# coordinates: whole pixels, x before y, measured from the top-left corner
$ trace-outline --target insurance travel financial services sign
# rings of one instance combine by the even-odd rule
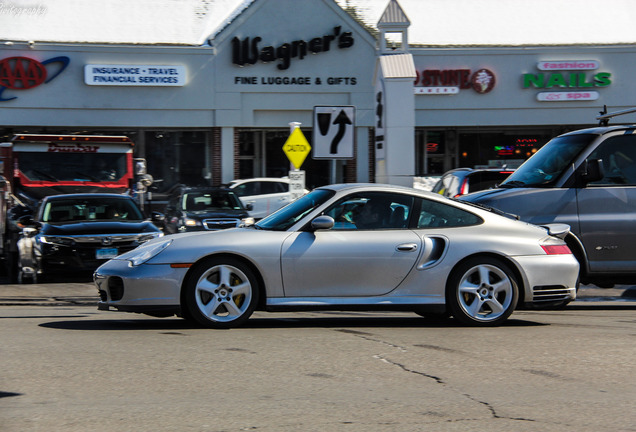
[[[84,80],[86,85],[105,86],[184,86],[186,83],[186,66],[173,65],[89,65],[84,66]]]

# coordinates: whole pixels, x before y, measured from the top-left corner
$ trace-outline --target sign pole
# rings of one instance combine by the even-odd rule
[[[305,187],[305,171],[301,171],[300,168],[311,148],[300,128],[301,122],[290,122],[290,135],[283,147],[284,152],[290,161],[291,166],[289,173],[289,190],[293,200],[294,200],[304,195]]]

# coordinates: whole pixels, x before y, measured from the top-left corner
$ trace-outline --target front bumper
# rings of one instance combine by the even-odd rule
[[[94,281],[100,297],[98,304],[98,310],[108,310],[112,309],[129,312],[135,312],[165,316],[178,314],[180,310],[180,296],[182,283],[188,268],[171,268],[169,264],[153,265],[144,264],[134,267],[126,260],[113,259],[97,269],[94,274]]]

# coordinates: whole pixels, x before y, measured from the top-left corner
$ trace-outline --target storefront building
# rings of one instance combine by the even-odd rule
[[[255,0],[198,46],[24,41],[0,41],[0,125],[3,142],[16,132],[128,134],[136,143],[136,156],[146,158],[158,194],[178,184],[222,184],[236,178],[286,176],[291,167],[283,147],[290,133],[290,122],[298,122],[312,149],[302,166],[308,188],[335,182],[386,181],[407,184],[412,176],[437,175],[459,166],[517,166],[556,134],[595,124],[595,117],[605,104],[614,111],[633,106],[634,81],[630,72],[636,58],[636,46],[431,47],[408,45],[408,28],[426,23],[410,23],[396,1],[390,0],[376,36],[333,1]],[[333,109],[329,122],[318,128],[316,107]],[[391,47],[383,31],[402,34],[404,44]],[[338,121],[338,113],[346,109],[347,117]],[[392,70],[399,66],[409,70]]]

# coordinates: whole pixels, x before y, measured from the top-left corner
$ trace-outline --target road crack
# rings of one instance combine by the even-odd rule
[[[405,372],[433,380],[438,384],[458,393],[469,400],[479,404],[487,408],[491,414],[492,418],[497,419],[501,419],[517,421],[533,422],[536,420],[520,417],[509,417],[500,415],[492,404],[486,401],[483,401],[469,394],[462,392],[450,385],[441,377],[407,367],[406,365],[390,359],[383,355],[377,354],[372,357],[385,363],[399,368]],[[336,331],[350,334],[354,336],[368,341],[382,344],[398,350],[402,352],[408,352],[407,348],[382,340],[375,338],[369,333],[344,329],[337,329]]]

